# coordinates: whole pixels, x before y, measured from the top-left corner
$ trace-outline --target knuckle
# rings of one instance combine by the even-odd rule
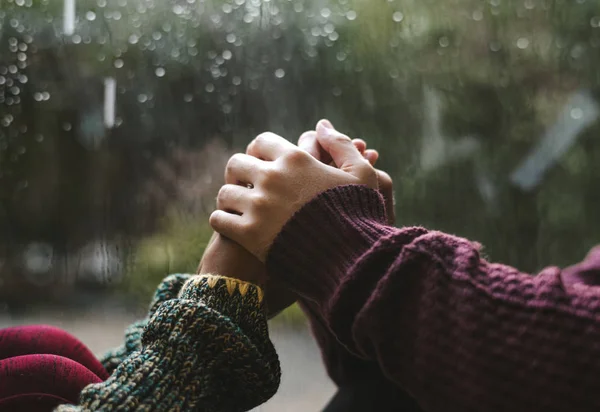
[[[268,197],[262,194],[254,194],[252,200],[252,205],[253,203],[255,209],[261,211],[269,208],[270,202]]]
[[[269,184],[279,179],[281,173],[279,169],[275,167],[268,167],[262,171],[262,182],[266,184]]]
[[[237,164],[239,164],[241,154],[237,153],[232,156],[229,159],[226,165],[226,173],[231,173],[234,169]]]
[[[300,165],[305,164],[308,162],[311,157],[308,152],[301,150],[294,150],[285,155],[285,162],[294,165]]]
[[[219,225],[219,214],[216,210],[214,213],[213,211],[209,217],[209,225],[215,230],[217,230],[217,228]]]
[[[352,144],[352,140],[347,136],[343,134],[336,134],[333,138],[334,142],[337,144]]]

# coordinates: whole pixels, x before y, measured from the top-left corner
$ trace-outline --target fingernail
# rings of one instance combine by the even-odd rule
[[[330,129],[334,129],[334,128],[332,124],[329,120],[325,119],[322,119],[320,122],[325,128]]]

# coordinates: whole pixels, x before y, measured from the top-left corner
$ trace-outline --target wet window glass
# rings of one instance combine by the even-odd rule
[[[0,326],[29,322],[54,322],[78,333],[98,351],[120,342],[123,327],[145,308],[158,282],[168,273],[194,272],[211,231],[206,219],[212,210],[227,159],[266,129],[294,141],[321,118],[326,118],[351,137],[360,137],[381,154],[378,166],[394,178],[398,225],[416,224],[461,235],[482,243],[489,258],[527,271],[577,262],[599,238],[600,124],[600,2],[596,0],[105,0],[0,0]],[[283,355],[284,369],[305,367],[304,375],[284,379],[284,389],[269,405],[279,411],[283,401],[290,410],[317,410],[334,391],[322,368],[316,348],[302,327],[302,315],[294,308],[274,321],[274,338]]]

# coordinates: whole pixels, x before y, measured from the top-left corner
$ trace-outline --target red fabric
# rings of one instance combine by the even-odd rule
[[[66,403],[76,404],[82,389],[93,383],[99,383],[108,377],[108,373],[85,345],[67,332],[48,326],[24,326],[0,330],[0,411],[28,411],[35,412],[50,411],[58,405]]]
[[[552,266],[533,276],[506,265],[490,263],[481,256],[480,245],[462,238],[420,228],[394,228],[387,225],[383,199],[377,192],[360,186],[344,186],[324,192],[302,208],[286,225],[272,246],[266,263],[269,275],[283,281],[303,298],[329,372],[339,386],[350,386],[373,373],[380,374],[413,397],[425,412],[499,411],[528,412],[600,411],[600,248],[593,249],[583,262],[565,270]],[[393,410],[404,410],[399,403]]]
[[[58,328],[46,325],[29,325],[0,329],[0,360],[16,356],[32,354],[48,354],[57,355],[68,358],[81,364],[103,380],[107,379],[109,374],[85,344],[69,333]]]
[[[48,411],[62,403],[77,404],[80,392],[86,386],[93,383],[101,383],[101,379],[84,366],[70,359],[55,355],[44,355],[38,354],[12,357],[0,361],[0,410]]]

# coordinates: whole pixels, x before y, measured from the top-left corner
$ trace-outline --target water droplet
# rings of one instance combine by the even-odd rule
[[[523,37],[518,39],[516,44],[519,49],[526,49],[529,45],[529,40],[526,38]]]
[[[529,10],[531,10],[535,8],[535,4],[534,0],[525,0],[524,5],[525,8]]]
[[[492,52],[498,52],[502,47],[500,42],[496,41],[492,41],[491,43],[490,41],[489,47]]]
[[[72,129],[72,125],[70,123],[66,122],[67,123],[63,123],[62,128],[66,131],[70,131]]]
[[[143,103],[147,102],[148,100],[148,96],[145,94],[139,94],[137,98],[138,102]]]
[[[394,21],[399,23],[399,22],[403,21],[404,18],[404,14],[402,12],[398,11],[394,13],[392,17]]]
[[[591,27],[596,28],[600,27],[600,16],[595,16],[591,18],[590,23]]]
[[[42,134],[38,134],[35,136],[35,140],[38,142],[42,142],[44,140],[44,136]]]
[[[17,153],[20,155],[22,155],[26,153],[26,148],[23,146],[21,146],[17,148]]]
[[[124,61],[122,59],[118,59],[114,61],[114,67],[117,68],[122,68],[124,65]]]
[[[174,5],[172,9],[173,13],[177,15],[181,15],[181,14],[185,13],[185,10],[183,6],[179,5]]]
[[[474,21],[481,21],[483,18],[483,12],[479,10],[477,10],[472,13],[472,17]]]
[[[334,33],[329,34],[328,38],[330,39],[328,40],[334,41],[338,40],[339,36],[340,35],[336,32],[332,32]]]
[[[6,82],[6,78],[2,76],[0,76],[0,85],[4,85]]]
[[[449,46],[450,45],[450,41],[448,37],[447,36],[443,36],[439,38],[439,45],[444,48]]]
[[[42,92],[42,98],[44,101],[48,101],[50,98],[50,93],[46,91]]]
[[[278,78],[283,78],[285,75],[285,70],[281,68],[280,68],[275,71],[275,76]]]
[[[39,101],[38,102],[43,100],[42,95],[41,93],[37,92],[35,93],[34,93],[33,97],[35,101]]]
[[[88,11],[86,14],[86,19],[89,21],[94,21],[96,18],[96,14],[92,11]]]
[[[242,81],[241,77],[237,76],[234,76],[232,80],[232,84],[238,86],[242,83]]]
[[[352,21],[356,20],[357,16],[357,15],[356,11],[352,10],[351,10],[346,13],[346,18],[351,21]]]
[[[163,77],[166,73],[165,69],[161,67],[159,67],[155,69],[155,73],[157,77]]]
[[[131,34],[128,40],[130,44],[137,44],[139,40],[139,36],[135,34]]]
[[[229,43],[234,43],[236,41],[236,37],[235,34],[231,33],[228,33],[226,37],[226,41]]]
[[[206,92],[211,93],[215,90],[215,86],[211,83],[208,83],[205,87]]]
[[[227,14],[231,13],[233,9],[233,7],[231,5],[226,3],[222,7],[223,12]]]
[[[152,38],[157,41],[161,39],[162,37],[162,33],[161,33],[157,31],[152,33]]]
[[[342,95],[342,90],[338,87],[334,87],[332,90],[332,94],[336,97],[338,97]]]
[[[576,120],[578,120],[582,118],[584,113],[583,114],[583,110],[581,108],[575,107],[577,108],[573,108],[570,112],[571,117]]]
[[[228,60],[230,60],[232,57],[233,56],[231,51],[229,50],[224,50],[222,54],[223,59]]]
[[[323,18],[329,18],[331,15],[331,10],[328,8],[323,8],[320,13]]]
[[[184,101],[188,103],[193,101],[193,95],[191,94],[185,94],[183,98]]]

